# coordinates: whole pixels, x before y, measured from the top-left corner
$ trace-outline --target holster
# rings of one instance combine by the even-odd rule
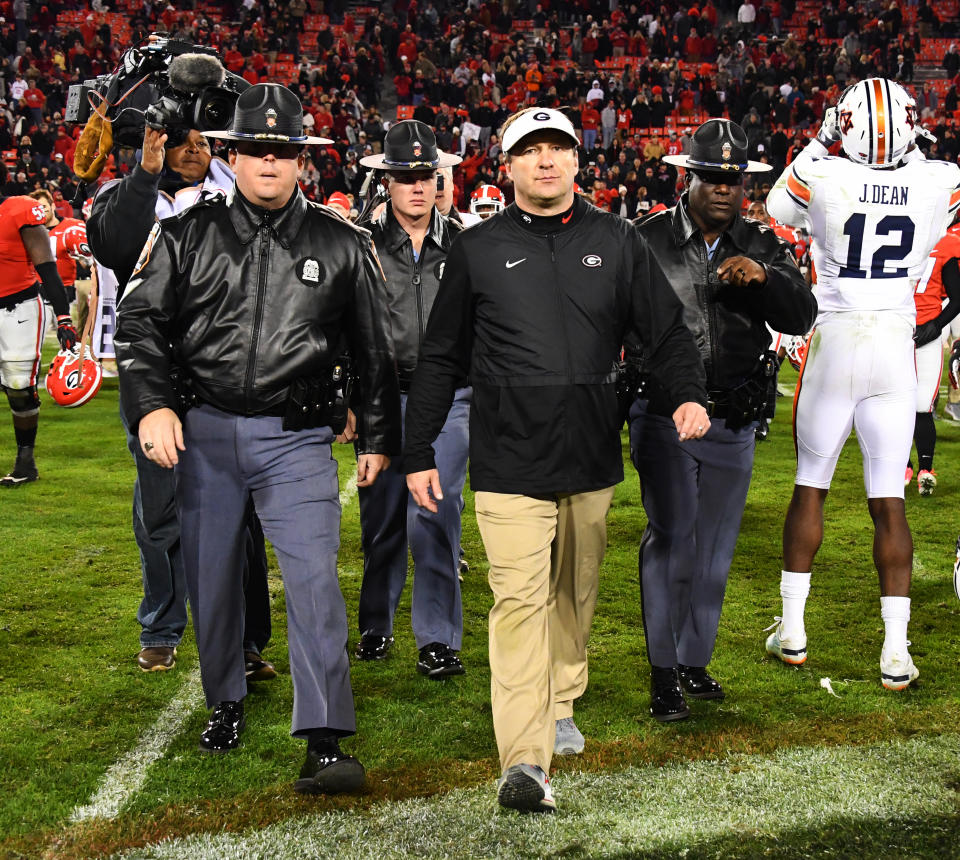
[[[777,391],[777,376],[779,365],[776,353],[768,350],[761,355],[753,372],[744,382],[732,389],[718,393],[712,397],[708,411],[710,415],[724,418],[727,427],[735,431],[756,421],[765,426],[774,417]]]
[[[322,375],[311,377],[301,377],[291,382],[282,426],[284,430],[297,431],[329,425],[335,434],[341,433],[346,426],[347,414],[353,383],[348,359],[344,355]]]
[[[170,372],[170,380],[178,405],[176,411],[181,421],[189,410],[198,404],[198,400],[190,379],[179,367],[174,366]]]
[[[616,393],[618,402],[620,425],[628,418],[631,406],[635,400],[643,395],[648,383],[648,377],[644,369],[643,363],[629,358],[618,362],[617,371]]]

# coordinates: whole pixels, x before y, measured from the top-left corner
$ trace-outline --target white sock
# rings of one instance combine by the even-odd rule
[[[907,628],[910,616],[910,598],[898,596],[880,596],[881,616],[884,622],[885,630],[884,651],[888,652],[907,653]]]
[[[805,631],[804,622],[804,614],[805,604],[810,588],[811,573],[793,572],[782,570],[780,591],[783,603],[781,629],[781,634],[788,639],[803,635]]]

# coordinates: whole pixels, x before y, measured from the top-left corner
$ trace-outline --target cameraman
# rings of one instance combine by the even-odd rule
[[[209,141],[195,129],[173,129],[166,133],[145,126],[140,162],[125,179],[105,184],[96,196],[87,226],[89,243],[99,266],[112,268],[113,273],[100,271],[101,303],[109,284],[116,282],[116,302],[121,297],[141,251],[156,221],[185,209],[205,196],[232,189],[235,178],[226,162],[212,158]],[[177,648],[186,625],[186,586],[180,546],[180,531],[174,504],[174,473],[151,462],[144,454],[136,436],[130,434],[121,410],[129,447],[137,467],[133,507],[134,536],[140,551],[144,593],[137,615],[142,627],[138,664],[143,671],[165,671],[174,667]],[[251,513],[245,543],[245,620],[244,647],[247,676],[249,680],[265,680],[276,676],[275,668],[259,654],[269,641],[271,630],[266,558],[262,531],[256,516]]]

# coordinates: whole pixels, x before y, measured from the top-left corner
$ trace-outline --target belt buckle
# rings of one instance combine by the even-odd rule
[[[708,417],[714,417],[717,405],[715,401],[709,399],[707,402],[706,410]]]

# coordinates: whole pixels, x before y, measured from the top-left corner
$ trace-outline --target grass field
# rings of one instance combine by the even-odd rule
[[[397,617],[395,651],[383,664],[353,664],[359,733],[344,746],[368,767],[368,791],[359,798],[303,798],[291,789],[304,749],[288,735],[292,695],[286,651],[282,582],[273,566],[274,638],[267,652],[282,676],[250,692],[243,749],[225,757],[204,757],[195,747],[206,718],[189,630],[175,672],[146,675],[137,670],[139,563],[129,524],[133,469],[117,416],[116,381],[80,410],[60,410],[45,398],[37,454],[41,481],[0,496],[0,759],[8,788],[0,801],[0,855],[12,857],[373,857],[414,856],[727,857],[960,857],[960,671],[960,611],[950,576],[960,517],[960,425],[938,421],[937,494],[922,500],[911,487],[906,502],[916,544],[911,640],[921,679],[900,695],[881,689],[878,665],[882,627],[858,450],[848,445],[827,505],[827,538],[814,572],[807,620],[811,657],[802,669],[787,668],[764,657],[762,632],[779,609],[780,530],[794,475],[788,399],[783,401],[769,440],[760,446],[712,669],[729,693],[724,703],[692,703],[693,719],[665,727],[648,717],[647,668],[639,610],[635,550],[645,523],[635,473],[619,487],[609,519],[609,544],[591,647],[591,685],[577,708],[577,721],[589,740],[584,756],[555,761],[559,814],[543,820],[498,813],[492,785],[498,770],[490,717],[486,638],[485,560],[468,497],[463,540],[471,567],[464,584],[464,678],[437,684],[416,674],[408,595]],[[362,568],[356,498],[344,508],[340,572],[353,629]],[[0,432],[0,467],[13,462],[13,431]],[[343,488],[352,474],[352,451],[338,451]]]

